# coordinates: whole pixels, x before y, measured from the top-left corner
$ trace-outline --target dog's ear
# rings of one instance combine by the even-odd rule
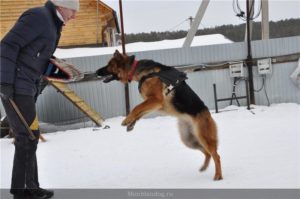
[[[132,64],[133,63],[135,59],[135,55],[131,55],[133,56],[128,56],[129,63]]]
[[[120,54],[120,52],[116,49],[114,53],[114,56]]]
[[[121,53],[117,50],[116,50],[114,54],[114,58],[117,58],[115,59],[120,60],[122,57]]]

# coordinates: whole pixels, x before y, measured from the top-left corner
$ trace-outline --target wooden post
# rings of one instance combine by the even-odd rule
[[[254,88],[253,81],[253,63],[252,56],[251,47],[250,24],[251,13],[250,8],[250,1],[253,1],[251,0],[247,0],[246,4],[247,20],[247,24],[246,22],[247,28],[247,47],[248,53],[246,63],[248,70],[249,87],[250,97],[250,102],[251,104],[255,104]]]
[[[126,54],[125,43],[124,27],[123,18],[122,1],[123,0],[119,0],[120,17],[121,23],[121,34],[122,46],[122,50],[124,55]],[[125,95],[126,111],[126,115],[128,115],[130,111],[130,107],[129,94],[129,90],[128,83],[126,83],[125,86]]]

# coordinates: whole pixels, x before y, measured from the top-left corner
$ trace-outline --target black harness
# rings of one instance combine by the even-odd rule
[[[141,93],[141,87],[145,80],[146,80],[153,77],[159,77],[161,81],[167,85],[167,91],[166,95],[167,95],[172,91],[180,84],[187,79],[186,73],[178,71],[177,69],[170,67],[167,68],[169,69],[158,71],[160,72],[154,72],[142,77],[138,85],[139,92]]]

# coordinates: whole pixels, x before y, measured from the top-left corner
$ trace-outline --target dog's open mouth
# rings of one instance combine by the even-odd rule
[[[114,80],[118,80],[118,77],[117,76],[112,74],[112,75],[105,76],[104,80],[103,81],[104,83],[108,83]]]
[[[107,83],[113,80],[113,75],[109,75],[105,77],[103,81],[105,83]]]
[[[95,72],[98,78],[102,79],[101,80],[103,79],[103,82],[106,83],[110,82],[114,80],[119,80],[118,75],[112,73],[108,71],[107,70],[107,66],[105,67],[103,67],[99,69]]]

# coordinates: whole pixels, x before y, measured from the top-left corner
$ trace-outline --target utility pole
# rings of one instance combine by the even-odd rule
[[[188,19],[190,22],[190,29],[192,27],[193,19],[194,19],[191,15]]]
[[[262,40],[269,39],[269,9],[268,0],[262,0],[261,4],[262,8],[262,20],[261,24],[262,32]]]
[[[124,27],[123,20],[123,15],[122,4],[122,0],[119,0],[120,17],[121,23],[121,34],[122,46],[122,50],[124,55],[126,54],[125,43]],[[126,111],[126,115],[128,115],[130,111],[130,107],[129,94],[129,90],[128,83],[126,83],[125,86],[125,95]]]
[[[202,0],[202,2],[199,8],[194,20],[192,24],[192,26],[189,31],[184,42],[183,47],[190,47],[193,39],[197,31],[199,25],[202,19],[210,1],[211,0]]]
[[[247,41],[248,35],[247,36],[248,32],[248,30],[247,32],[248,28],[250,32],[250,40],[252,39],[253,31],[252,32],[253,26],[253,21],[252,21],[254,14],[254,8],[255,0],[247,0],[246,4],[247,3],[249,3],[248,10],[249,8],[249,18],[250,20],[249,25],[249,29],[248,27],[248,26],[246,26],[245,37],[245,41]],[[246,17],[247,19],[247,16]]]
[[[251,51],[251,47],[250,24],[251,18],[250,20],[251,13],[249,3],[250,5],[250,0],[247,0],[246,5],[247,18],[246,22],[247,28],[247,47],[248,51],[246,63],[248,70],[249,85],[250,95],[250,102],[251,104],[255,104],[254,88],[253,81],[253,70],[252,72],[253,64],[252,55]],[[253,6],[252,9],[253,11]]]

